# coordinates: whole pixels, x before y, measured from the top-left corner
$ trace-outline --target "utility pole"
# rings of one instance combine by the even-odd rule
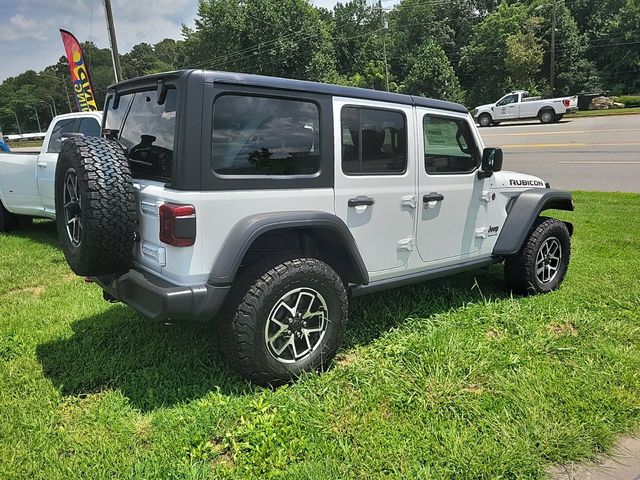
[[[18,134],[21,134],[21,130],[17,114],[15,110],[12,110],[13,113],[15,118],[18,131]]]
[[[38,126],[38,132],[41,133],[41,127],[39,118],[38,113],[36,108],[32,106],[29,106],[30,109],[31,107],[34,111],[35,112]]]
[[[64,75],[61,75],[61,78],[65,92],[65,95],[67,100],[69,111],[69,113],[73,112],[72,106],[69,95],[67,84],[65,80]]]
[[[54,115],[55,117],[54,112],[52,106],[47,102],[43,100],[40,101],[49,107],[49,108],[52,119],[53,121]]]
[[[121,81],[122,77],[119,55],[117,45],[116,34],[113,19],[111,4],[111,0],[103,0],[105,9],[105,12],[110,43],[115,79],[116,82]]]
[[[556,14],[557,12],[556,5],[557,7],[556,0],[552,0],[551,36],[550,51],[550,72],[549,85],[552,98],[554,94],[555,68],[555,44],[556,22]]]
[[[49,95],[46,96],[52,100],[53,110],[56,116],[58,115],[56,106],[55,101],[53,97]]]
[[[386,48],[386,31],[388,27],[386,19],[384,17],[384,12],[382,6],[382,0],[378,0],[378,7],[380,11],[381,27],[383,31],[382,35],[383,39],[383,54],[385,73],[385,79],[386,91],[389,91],[389,80],[387,59]]]

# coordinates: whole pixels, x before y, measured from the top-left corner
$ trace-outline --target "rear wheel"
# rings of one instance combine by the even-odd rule
[[[518,254],[507,258],[505,262],[505,279],[507,287],[516,293],[523,294],[533,294],[550,292],[558,288],[565,276],[568,268],[570,253],[570,235],[565,223],[556,219],[539,217],[536,221],[527,240]]]
[[[550,109],[544,109],[546,110],[542,110],[539,114],[539,118],[541,122],[541,123],[546,124],[551,123],[555,121],[556,115],[554,111]]]
[[[560,114],[556,115],[554,122],[558,122],[563,119],[564,114]]]
[[[294,379],[305,371],[313,371],[326,367],[335,355],[341,341],[342,331],[347,319],[347,303],[346,290],[341,279],[331,267],[318,259],[302,257],[285,260],[265,261],[245,271],[230,299],[231,304],[224,309],[219,320],[222,350],[228,364],[244,377],[260,385],[278,385]]]
[[[487,127],[491,126],[492,122],[492,118],[489,114],[483,113],[478,118],[478,122],[481,127]]]

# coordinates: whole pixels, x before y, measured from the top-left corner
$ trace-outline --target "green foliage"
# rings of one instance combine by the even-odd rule
[[[502,3],[481,22],[475,30],[469,44],[463,48],[460,66],[463,73],[471,84],[469,95],[472,105],[490,100],[494,101],[506,92],[510,90],[528,87],[532,80],[531,74],[539,69],[542,62],[541,47],[536,35],[540,21],[539,17],[531,16],[526,6],[520,3],[512,4]]]
[[[200,2],[194,30],[184,29],[186,60],[188,65],[217,70],[225,70],[304,79],[324,80],[335,75],[335,56],[328,27],[321,19],[320,13],[304,0],[256,0],[241,2],[230,0],[208,0]]]
[[[624,104],[626,109],[627,108],[640,107],[640,96],[636,96],[627,95],[618,97],[617,101]]]
[[[422,47],[402,86],[402,90],[409,94],[443,99],[458,102],[464,102],[464,95],[454,71],[444,51],[434,42],[430,41]]]

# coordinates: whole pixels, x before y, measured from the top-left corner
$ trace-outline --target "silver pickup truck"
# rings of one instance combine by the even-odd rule
[[[566,112],[577,111],[577,96],[546,99],[539,97],[531,97],[528,91],[519,91],[510,92],[494,103],[478,106],[472,112],[474,118],[481,127],[486,127],[499,124],[504,121],[538,118],[541,123],[550,123],[559,121]]]
[[[61,115],[54,118],[47,131],[40,153],[20,152],[0,153],[0,232],[16,229],[20,216],[33,217],[55,218],[54,184],[56,165],[62,142],[66,138],[74,135],[99,136],[101,130],[102,112],[82,112]]]

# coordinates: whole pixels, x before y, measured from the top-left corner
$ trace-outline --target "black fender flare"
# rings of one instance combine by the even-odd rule
[[[522,246],[535,221],[543,210],[554,209],[570,211],[574,210],[572,194],[566,191],[542,188],[532,188],[524,191],[517,196],[513,202],[493,250],[493,256],[511,255],[516,254]],[[573,224],[565,222],[571,235],[573,232]]]
[[[361,256],[354,238],[346,224],[338,217],[330,213],[319,211],[298,211],[296,212],[278,212],[257,214],[246,217],[235,225],[228,234],[218,254],[211,271],[208,282],[211,285],[221,286],[232,284],[243,259],[245,255],[255,240],[263,234],[270,231],[282,229],[304,229],[321,228],[338,237],[343,243],[357,273],[358,283],[365,285],[369,282],[368,272]]]

